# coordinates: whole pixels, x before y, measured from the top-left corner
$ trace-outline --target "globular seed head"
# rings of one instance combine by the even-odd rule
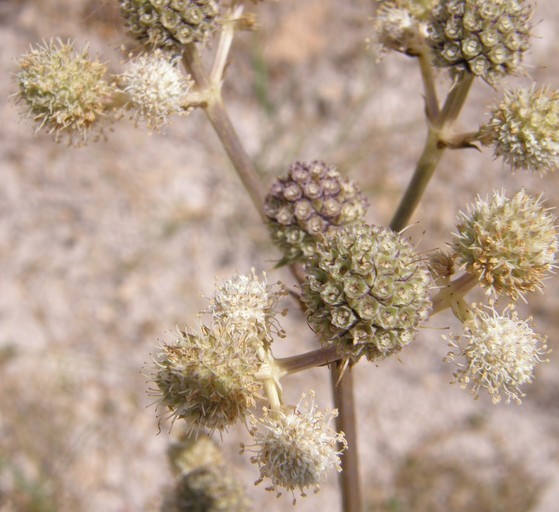
[[[296,162],[290,166],[286,177],[276,179],[265,199],[264,210],[272,239],[282,250],[284,257],[281,263],[304,262],[312,253],[316,244],[324,234],[345,225],[361,220],[365,213],[367,202],[355,183],[342,177],[335,167],[329,166],[319,160],[311,162]]]
[[[559,165],[559,92],[543,88],[531,88],[505,92],[503,100],[492,108],[489,121],[481,127],[481,134],[480,139],[487,145],[493,145],[495,156],[500,157],[515,170],[523,169],[542,174],[556,169]]]
[[[475,204],[466,213],[460,212],[460,222],[453,247],[458,263],[469,272],[476,275],[481,285],[486,288],[487,293],[509,295],[513,300],[524,293],[542,288],[544,275],[555,267],[555,256],[558,247],[556,221],[554,216],[541,205],[541,197],[530,197],[525,191],[520,191],[509,200],[502,192],[494,192],[491,202],[478,198]]]
[[[120,0],[121,12],[128,30],[131,35],[141,42],[155,48],[164,48],[168,50],[179,52],[184,44],[204,42],[217,27],[218,23],[217,18],[219,11],[219,2],[212,0],[172,0],[168,1],[158,0]]]
[[[24,103],[27,115],[32,118],[39,124],[39,128],[54,134],[57,140],[65,136],[70,143],[82,144],[85,142],[90,131],[99,123],[105,112],[106,102],[114,91],[105,79],[107,68],[102,62],[89,58],[87,49],[77,51],[73,43],[56,40],[33,48],[26,54],[22,56],[19,62],[19,70],[15,77],[19,90],[16,97]]]
[[[529,0],[443,0],[432,10],[432,17],[429,29],[429,41],[433,51],[435,65],[450,68],[456,75],[467,71],[479,77],[494,86],[503,76],[518,73],[524,54],[529,48],[529,41],[532,24],[533,6]]]
[[[302,286],[302,300],[307,306],[306,314],[310,326],[320,337],[323,343],[337,346],[339,353],[354,363],[364,355],[368,360],[379,360],[399,351],[412,340],[420,324],[427,318],[431,303],[430,296],[431,278],[426,266],[405,238],[392,230],[360,223],[355,223],[326,235],[305,267],[307,276]]]

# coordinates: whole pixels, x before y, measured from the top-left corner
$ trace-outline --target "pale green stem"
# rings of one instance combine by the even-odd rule
[[[449,285],[441,289],[432,301],[433,305],[431,314],[433,315],[452,306],[454,302],[463,298],[468,291],[475,287],[478,282],[477,276],[470,273],[464,273],[455,280],[451,281]]]
[[[418,205],[431,178],[447,146],[446,137],[464,104],[474,78],[472,74],[466,73],[452,86],[444,105],[435,122],[430,125],[423,151],[417,165],[413,176],[390,224],[391,228],[396,231],[402,230],[408,223]]]
[[[427,119],[432,123],[439,115],[439,106],[436,89],[433,76],[433,70],[430,51],[427,49],[419,53],[417,57],[420,67],[421,75],[423,83],[425,95],[425,106]]]

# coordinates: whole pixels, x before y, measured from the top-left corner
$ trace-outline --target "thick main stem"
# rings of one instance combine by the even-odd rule
[[[341,456],[342,472],[338,475],[342,492],[342,508],[344,512],[362,512],[362,500],[360,483],[355,406],[353,387],[353,376],[352,371],[346,368],[343,361],[339,361],[330,365],[332,391],[334,399],[334,404],[338,411],[338,415],[336,419],[336,431],[344,432],[347,443],[347,448]]]

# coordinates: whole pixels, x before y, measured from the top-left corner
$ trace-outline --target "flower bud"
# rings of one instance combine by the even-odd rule
[[[165,48],[173,51],[180,52],[183,45],[190,43],[204,42],[217,26],[218,2],[214,0],[120,0],[121,12],[130,34],[139,41],[155,48]]]
[[[413,339],[420,324],[427,318],[431,303],[430,296],[431,278],[426,266],[404,237],[390,229],[357,223],[334,232],[324,238],[306,267],[307,276],[302,286],[302,301],[307,305],[307,321],[324,343],[337,346],[340,354],[353,362],[364,356],[371,361],[381,359],[399,351]]]
[[[511,166],[513,170],[524,169],[543,174],[556,169],[559,165],[559,93],[545,88],[533,88],[506,92],[502,102],[492,109],[489,122],[481,128],[480,138],[485,145],[493,144],[496,157],[502,156],[504,161]]]
[[[306,488],[312,487],[317,491],[321,482],[325,479],[327,471],[332,468],[341,471],[340,460],[341,453],[347,446],[343,433],[336,433],[329,425],[333,417],[337,416],[337,410],[321,411],[316,407],[313,394],[308,402],[304,394],[297,407],[289,406],[272,410],[264,409],[263,417],[253,421],[254,427],[251,432],[255,442],[251,447],[257,454],[250,459],[260,467],[260,478],[256,484],[267,478],[271,479],[272,487],[267,490],[276,490],[279,486],[291,491],[298,489],[304,497]]]
[[[498,403],[504,394],[507,405],[512,400],[519,404],[525,395],[520,391],[519,386],[532,382],[534,366],[548,353],[545,338],[534,333],[528,321],[519,320],[516,312],[505,311],[500,315],[493,307],[479,308],[474,305],[471,315],[464,324],[464,332],[463,337],[466,343],[465,348],[460,348],[459,343],[462,337],[451,335],[448,339],[451,346],[458,351],[449,353],[447,360],[456,363],[459,368],[454,374],[455,381],[464,389],[471,384],[473,397],[478,399],[480,387],[486,388],[491,397],[493,403]]]
[[[487,289],[487,293],[508,295],[514,300],[523,293],[542,288],[544,275],[555,266],[555,255],[558,246],[555,218],[550,212],[542,207],[539,197],[531,197],[521,190],[511,199],[506,198],[503,193],[495,192],[490,203],[478,198],[474,206],[469,207],[467,213],[461,212],[454,249],[459,264],[468,271],[477,275],[480,284]]]
[[[442,67],[450,67],[455,73],[468,72],[480,77],[492,86],[505,76],[516,73],[519,69],[525,52],[529,49],[529,42],[533,7],[528,0],[446,0],[439,3],[433,10],[430,32],[430,41],[433,51],[435,65]]]
[[[43,128],[54,135],[58,141],[63,134],[67,136],[70,143],[84,144],[89,132],[99,121],[105,111],[105,102],[113,92],[111,87],[104,79],[107,69],[100,61],[89,59],[87,49],[78,52],[72,43],[67,43],[57,40],[32,49],[20,59],[20,69],[16,76],[16,80],[19,87],[18,97],[24,102],[29,116],[39,123],[39,128]]]
[[[145,121],[150,129],[158,130],[166,123],[170,115],[186,112],[183,105],[183,101],[192,83],[189,79],[184,77],[169,60],[158,50],[150,54],[142,55],[128,63],[125,71],[120,78],[124,91],[128,94],[130,101],[128,106],[136,111],[136,118]]]
[[[287,177],[276,179],[265,199],[264,209],[272,239],[284,253],[284,257],[280,263],[304,262],[314,251],[316,244],[324,234],[340,227],[362,219],[368,203],[354,182],[344,179],[336,169],[319,161],[308,162],[296,162],[289,167]]]

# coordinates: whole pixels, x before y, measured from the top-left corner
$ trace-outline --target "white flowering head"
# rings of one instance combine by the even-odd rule
[[[235,331],[250,332],[263,341],[270,341],[272,331],[284,335],[276,319],[278,300],[287,293],[284,286],[279,283],[279,289],[274,289],[273,285],[268,284],[265,272],[260,279],[252,268],[250,275],[241,275],[237,274],[232,278],[222,283],[217,289],[211,301],[210,310],[214,318]]]
[[[199,335],[180,332],[176,342],[171,345],[164,345],[157,358],[153,379],[158,389],[152,392],[159,397],[159,403],[169,409],[173,421],[179,418],[185,419],[191,429],[204,428],[211,432],[216,429],[224,430],[235,422],[243,420],[260,396],[260,385],[255,375],[261,364],[253,339],[244,333],[236,333],[217,323],[212,328],[202,327]]]
[[[556,169],[559,165],[559,92],[543,88],[529,88],[506,92],[501,103],[493,107],[488,123],[481,127],[481,139],[485,145],[493,145],[496,157],[500,157],[515,170],[524,169],[542,174]]]
[[[114,91],[105,79],[107,68],[101,61],[89,59],[87,48],[80,51],[76,50],[73,43],[56,40],[31,49],[28,53],[22,56],[19,62],[20,68],[15,78],[19,87],[18,98],[24,102],[27,114],[39,124],[39,128],[54,134],[56,139],[66,136],[70,143],[83,144],[92,128],[98,124],[105,111],[107,101]]]
[[[449,344],[457,351],[449,353],[447,360],[457,363],[458,369],[454,374],[455,381],[464,389],[471,385],[471,394],[478,399],[480,389],[485,387],[494,404],[500,402],[503,395],[508,403],[512,400],[519,404],[524,396],[519,386],[532,382],[534,368],[537,363],[544,361],[547,353],[546,338],[538,335],[532,330],[529,321],[519,320],[518,315],[509,308],[500,314],[492,307],[481,308],[474,305],[470,316],[464,323],[464,332],[462,336],[449,336]],[[464,339],[466,346],[462,348],[459,344]]]
[[[374,21],[375,39],[381,47],[413,55],[420,53],[424,48],[427,36],[426,12],[430,6],[424,6],[419,2],[412,0],[395,0],[382,3],[377,11]],[[435,4],[436,0],[427,0],[427,4]]]
[[[478,197],[475,204],[469,208],[467,213],[461,212],[454,249],[458,261],[467,271],[475,274],[487,293],[504,294],[514,299],[526,292],[542,288],[544,275],[555,267],[555,254],[558,247],[555,217],[541,205],[540,197],[528,196],[524,191],[520,191],[511,199],[506,198],[503,192],[495,192],[490,203]]]
[[[260,478],[257,483],[269,477],[272,485],[267,489],[277,491],[279,486],[290,491],[299,490],[304,497],[306,488],[319,489],[319,485],[325,478],[328,470],[333,468],[341,472],[340,459],[341,452],[347,447],[343,433],[336,433],[329,425],[333,417],[337,415],[337,410],[321,411],[316,406],[313,393],[309,401],[303,396],[297,407],[287,405],[281,409],[268,410],[264,408],[264,416],[252,422],[254,427],[251,432],[255,443],[250,447],[257,454],[250,459],[260,467]]]
[[[122,85],[129,98],[129,107],[135,110],[137,119],[145,121],[150,129],[157,130],[167,123],[168,117],[173,114],[185,113],[184,100],[192,83],[188,78],[181,74],[173,63],[160,50],[152,53],[142,55],[128,63],[125,71],[121,76]]]

